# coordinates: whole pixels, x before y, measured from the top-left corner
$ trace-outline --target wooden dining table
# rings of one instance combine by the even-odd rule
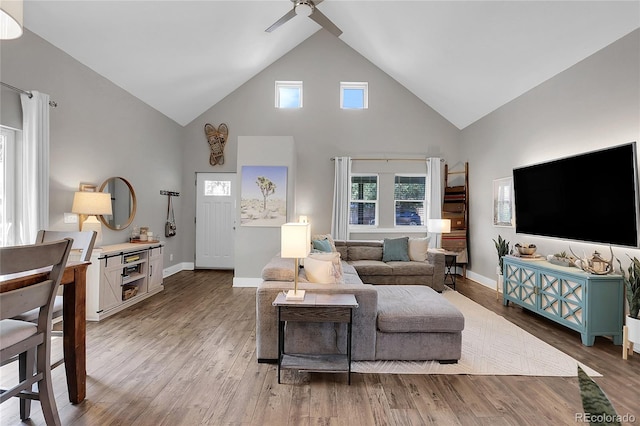
[[[89,262],[70,261],[66,266],[61,281],[63,288],[63,349],[69,399],[72,404],[78,404],[86,398],[86,273]],[[40,281],[49,274],[46,270],[37,270],[18,274],[0,276],[0,293],[28,286]]]

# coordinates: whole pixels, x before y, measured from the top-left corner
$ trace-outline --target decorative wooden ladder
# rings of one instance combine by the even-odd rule
[[[466,277],[466,267],[469,258],[468,249],[469,227],[469,217],[468,213],[469,201],[469,167],[468,162],[464,162],[464,170],[450,170],[448,164],[445,164],[445,174],[444,197],[442,211],[442,219],[451,219],[451,233],[442,235],[442,248],[454,252],[458,253],[456,263],[462,265],[463,277]],[[457,175],[463,175],[464,181],[456,176]],[[455,165],[452,169],[457,169]]]

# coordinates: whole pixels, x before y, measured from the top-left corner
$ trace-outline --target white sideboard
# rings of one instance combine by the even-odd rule
[[[100,247],[93,250],[91,258],[91,263],[87,271],[87,285],[86,318],[90,321],[98,321],[129,307],[163,290],[163,242],[145,244],[133,243],[125,243]]]

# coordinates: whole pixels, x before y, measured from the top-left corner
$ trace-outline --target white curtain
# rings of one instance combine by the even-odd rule
[[[426,160],[427,174],[427,202],[428,204],[427,219],[440,219],[441,217],[443,197],[442,190],[442,177],[441,158],[429,158]],[[437,243],[436,238],[431,238],[430,247],[437,247]]]
[[[34,244],[38,230],[48,228],[49,216],[49,95],[33,91],[31,99],[26,93],[21,95],[23,115],[23,140],[21,146],[18,180],[19,189],[16,193],[18,238],[17,244]]]
[[[335,157],[335,164],[334,195],[332,216],[331,233],[334,239],[346,240],[349,237],[348,233],[350,198],[350,185],[351,163],[352,161],[350,157]]]

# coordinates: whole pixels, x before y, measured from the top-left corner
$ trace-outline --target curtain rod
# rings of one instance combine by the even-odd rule
[[[353,162],[354,161],[425,161],[429,158],[424,157],[426,158],[351,158]],[[331,161],[335,161],[336,157],[331,157],[330,159]],[[442,162],[446,161],[444,159],[440,159],[441,163]]]
[[[31,92],[23,90],[3,82],[0,82],[0,86],[1,85],[16,92],[23,94],[26,94],[29,98],[33,98],[33,94]],[[58,107],[57,102],[50,100],[49,102],[49,106],[53,108],[54,108]]]

